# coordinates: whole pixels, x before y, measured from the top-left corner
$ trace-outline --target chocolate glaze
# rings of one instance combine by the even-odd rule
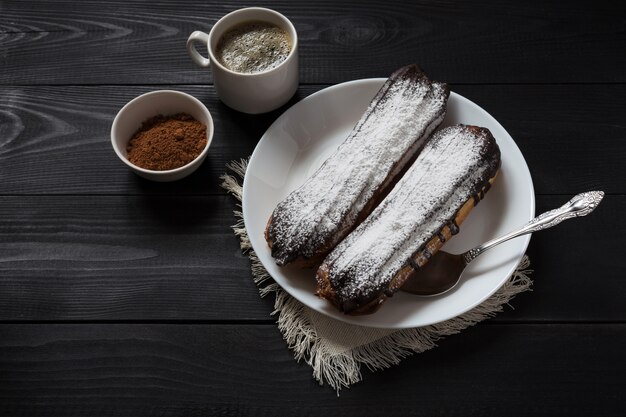
[[[394,290],[393,292],[393,290],[389,288],[385,288],[384,290],[384,294],[388,297],[392,297],[395,292]]]
[[[453,218],[448,224],[448,227],[450,231],[451,235],[453,235],[453,236],[459,233],[459,227]]]
[[[487,183],[482,189],[481,189],[476,193],[473,195],[474,205],[475,206],[483,199],[486,193],[490,188],[492,183],[488,182]]]

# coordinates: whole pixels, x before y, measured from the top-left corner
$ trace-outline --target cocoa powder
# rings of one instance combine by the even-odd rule
[[[207,127],[188,114],[181,113],[169,116],[158,115],[143,122],[141,127],[133,136],[129,142],[127,148],[128,160],[133,164],[142,168],[161,171],[177,168],[185,165],[195,159],[207,145]]]

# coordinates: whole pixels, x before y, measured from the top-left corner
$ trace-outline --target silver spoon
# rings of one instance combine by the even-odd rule
[[[604,191],[591,191],[578,194],[560,208],[548,211],[536,217],[520,228],[499,238],[487,242],[461,254],[452,254],[441,251],[437,252],[423,267],[413,273],[402,288],[403,291],[423,296],[436,296],[449,291],[457,285],[466,266],[475,259],[490,248],[517,237],[552,227],[567,219],[584,216],[592,212],[598,205],[604,197]]]

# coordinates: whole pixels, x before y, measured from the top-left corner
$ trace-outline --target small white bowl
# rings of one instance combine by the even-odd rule
[[[209,111],[199,100],[189,94],[172,90],[159,90],[141,95],[127,103],[118,113],[113,122],[111,130],[111,138],[113,149],[121,160],[138,175],[149,180],[161,182],[168,182],[181,179],[192,173],[201,165],[207,154],[214,132],[213,122]],[[173,115],[179,113],[187,113],[200,122],[207,126],[207,142],[206,146],[197,158],[182,167],[161,171],[145,169],[132,164],[127,157],[127,146],[134,133],[141,128],[143,122],[160,114],[166,116]]]

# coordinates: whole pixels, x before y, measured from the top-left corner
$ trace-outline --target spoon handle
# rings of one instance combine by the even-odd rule
[[[565,204],[559,208],[545,212],[534,218],[522,227],[507,234],[499,238],[489,241],[462,254],[465,264],[468,264],[487,250],[499,244],[520,236],[553,227],[565,220],[571,218],[585,216],[592,212],[599,204],[604,196],[604,192],[600,191],[591,191],[578,194]]]

